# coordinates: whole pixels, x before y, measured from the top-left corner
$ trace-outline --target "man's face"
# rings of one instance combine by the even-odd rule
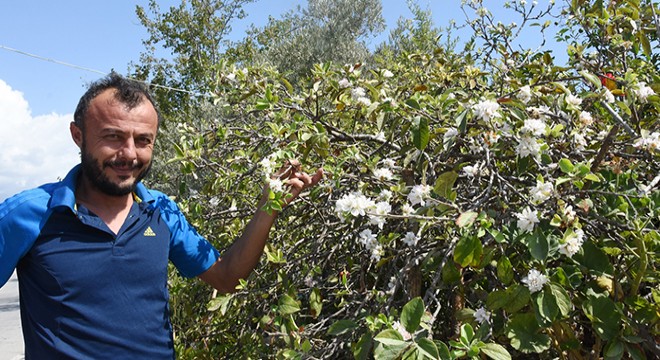
[[[93,188],[106,195],[117,196],[124,196],[134,191],[136,185],[148,172],[151,166],[152,153],[157,131],[158,122],[157,113],[149,101],[145,99],[142,103],[132,109],[128,110],[125,105],[114,98],[114,89],[109,89],[102,93],[92,100],[88,109],[85,120],[84,133],[74,126],[72,128],[74,139],[81,149],[81,156],[82,172]]]

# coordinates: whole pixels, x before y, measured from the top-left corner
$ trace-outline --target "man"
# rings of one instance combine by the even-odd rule
[[[71,136],[81,151],[81,164],[72,169],[64,180],[20,193],[0,204],[0,284],[4,284],[16,267],[18,275],[26,359],[165,359],[174,357],[172,334],[169,318],[167,282],[168,258],[185,277],[197,276],[222,292],[233,292],[240,279],[246,278],[258,262],[276,214],[260,211],[269,191],[265,189],[256,212],[239,239],[222,255],[192,228],[174,203],[163,193],[148,189],[140,182],[149,171],[160,116],[152,98],[143,85],[113,73],[91,85],[80,101],[70,127]],[[312,176],[302,173],[297,161],[291,161],[276,176],[286,180],[290,188],[289,203],[304,189],[317,183],[323,177],[321,168]]]

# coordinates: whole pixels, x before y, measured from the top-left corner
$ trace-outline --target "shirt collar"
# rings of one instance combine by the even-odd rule
[[[69,208],[74,212],[76,212],[76,208],[75,191],[79,174],[82,165],[78,164],[69,171],[69,172],[65,177],[53,191],[49,207],[51,209],[58,207],[65,207]],[[133,195],[133,196],[137,203],[144,202],[152,203],[155,200],[143,183],[139,182]]]

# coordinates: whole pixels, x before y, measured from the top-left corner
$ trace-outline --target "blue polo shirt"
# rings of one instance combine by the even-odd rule
[[[116,236],[99,217],[75,203],[75,189],[79,171],[78,165],[61,181],[23,192],[0,203],[0,284],[4,285],[16,267],[18,274],[22,325],[24,334],[26,359],[174,359],[172,332],[169,317],[167,279],[168,258],[185,277],[197,276],[209,268],[218,258],[218,252],[190,226],[174,202],[162,193],[147,189],[140,182],[135,193],[135,201],[125,222]]]

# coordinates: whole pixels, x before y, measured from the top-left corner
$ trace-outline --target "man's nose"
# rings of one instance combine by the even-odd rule
[[[119,150],[119,154],[120,158],[127,160],[133,161],[137,158],[135,142],[133,138],[131,137],[127,137],[126,139]]]

